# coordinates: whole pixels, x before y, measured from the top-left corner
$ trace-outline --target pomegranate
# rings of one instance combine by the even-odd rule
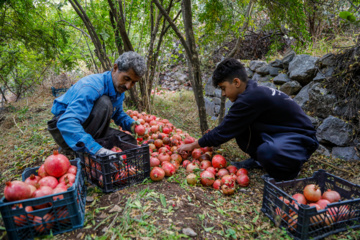
[[[308,184],[310,185],[305,186],[304,191],[304,195],[307,201],[312,202],[317,202],[321,197],[321,191],[319,187],[317,185],[313,184]]]
[[[307,203],[307,202],[303,194],[299,193],[297,193],[292,196],[299,204],[303,204],[306,205]]]
[[[160,181],[164,178],[165,174],[165,172],[162,168],[158,167],[155,167],[151,170],[150,174],[150,178],[154,181]]]
[[[224,195],[230,195],[234,194],[235,190],[235,187],[230,187],[227,185],[223,185],[222,184],[221,189]]]
[[[55,177],[51,176],[49,176],[42,178],[39,182],[40,186],[48,186],[52,188],[53,189],[57,186],[59,182],[58,181]]]
[[[316,226],[317,225],[321,223],[324,215],[322,214],[317,214],[310,218],[310,222]],[[321,208],[318,204],[314,203],[310,203],[309,206],[314,207],[315,207],[318,212],[319,210],[320,212]]]
[[[207,152],[212,152],[213,151],[212,147],[203,147],[205,148],[201,148],[202,152],[206,153]]]
[[[150,157],[150,167],[156,167],[160,165],[160,160],[158,158],[154,157]]]
[[[186,168],[186,172],[191,173],[195,172],[194,171],[194,169],[200,169],[198,165],[198,164],[191,162],[193,163],[189,163]]]
[[[198,149],[194,149],[192,152],[192,158],[195,159],[199,159],[202,154],[202,152],[200,148],[196,148]]]
[[[174,160],[177,161],[180,165],[182,161],[182,158],[179,154],[175,153],[170,156],[171,160]]]
[[[241,175],[239,174],[244,174],[248,175],[248,173],[247,169],[243,168],[240,168],[236,173],[237,176]]]
[[[190,165],[190,161],[188,160],[184,160],[183,163],[183,167],[186,168],[189,163]]]
[[[203,170],[207,169],[207,168],[212,166],[210,161],[208,160],[203,160],[200,164],[200,169],[204,169]]]
[[[213,184],[213,188],[217,190],[220,190],[221,186],[221,181],[222,180],[218,179],[216,180],[215,180]]]
[[[145,134],[146,130],[146,128],[142,125],[136,125],[134,130],[137,135],[142,136]]]
[[[341,197],[339,193],[330,189],[328,189],[328,190],[324,192],[321,198],[324,199],[328,200],[331,203],[340,201]]]
[[[38,182],[41,178],[42,177],[36,176],[33,174],[31,174],[24,182],[30,185],[31,185],[35,186],[36,182],[37,184]]]
[[[190,137],[186,137],[184,140],[184,143],[187,144],[189,144],[195,142],[195,138],[188,136]]]
[[[42,197],[44,196],[51,195],[53,193],[53,189],[51,187],[47,186],[41,186],[40,188],[35,191],[33,197],[34,195],[34,198]],[[43,204],[38,205],[32,207],[35,209],[40,209],[48,207],[50,203],[45,203]]]
[[[159,153],[158,159],[159,159],[161,163],[166,161],[169,162],[170,160],[170,156],[166,153],[161,153],[160,155]]]
[[[156,150],[156,146],[154,144],[150,143],[149,145],[148,143],[149,149],[150,150]]]
[[[299,215],[295,213],[297,212],[293,212],[289,214],[288,225],[289,230],[291,231],[295,231],[297,227],[298,216]]]
[[[170,163],[174,165],[177,172],[178,168],[179,170],[180,164],[179,162],[175,160],[171,160]]]
[[[165,126],[162,130],[163,133],[168,134],[171,132],[171,128]]]
[[[53,191],[52,195],[53,194],[55,194],[65,192],[67,191],[67,188],[65,187],[56,187]],[[53,199],[54,201],[63,199],[65,197],[62,195],[56,195],[58,196],[54,196]]]
[[[222,176],[229,175],[229,173],[227,169],[223,168],[221,169],[219,169],[217,173],[218,178],[222,179],[220,178],[224,177]]]
[[[32,220],[34,215],[28,214],[27,215],[28,219],[24,216],[26,215],[14,216],[14,221],[16,226],[23,226],[27,224],[28,224],[28,220]],[[23,205],[21,204],[16,204],[11,208],[12,210],[19,209],[23,208]],[[33,210],[34,209],[30,206],[26,206],[25,208],[25,212],[32,212]]]
[[[315,203],[317,204],[322,208],[320,209],[325,209],[326,208],[329,203],[330,205],[330,202],[328,200],[324,199],[321,199]]]
[[[167,153],[168,149],[165,147],[160,147],[158,150],[159,154],[163,153]]]
[[[33,221],[35,225],[34,227],[37,232],[42,233],[46,231],[46,230],[50,230],[53,226],[54,224],[53,219],[54,221],[54,217],[52,214],[48,213],[46,214],[45,214],[43,218],[42,218],[38,216],[34,216],[34,217]]]
[[[175,173],[176,169],[174,165],[170,163],[166,163],[168,162],[164,163],[162,167],[165,172],[165,176],[169,177],[173,175]]]
[[[45,170],[48,175],[49,173],[49,175],[57,178],[60,177],[66,173],[70,167],[70,162],[67,157],[61,154],[59,154],[57,150],[54,150],[52,155],[46,158],[44,165]]]
[[[200,174],[201,184],[204,186],[212,186],[215,180],[215,175],[210,172],[206,171],[204,171]]]
[[[70,173],[70,174],[68,173],[64,175],[59,179],[59,182],[64,182],[66,183],[65,179],[67,178],[68,182],[73,183],[75,182],[76,177],[75,175]]]
[[[4,190],[4,195],[6,200],[9,201],[15,201],[30,198],[31,196],[31,189],[27,183],[20,181],[15,181],[9,182],[11,181],[7,182],[6,181],[6,186]]]
[[[284,210],[285,210],[282,206],[282,208],[277,207],[275,210],[276,215],[281,216],[281,218],[285,220],[286,222],[288,218],[288,216],[285,212]],[[287,205],[291,204],[290,203],[290,201],[289,200],[284,198],[285,197],[280,196],[279,199],[285,203]]]
[[[30,192],[30,197],[32,197],[34,193],[37,189],[34,185],[27,185],[29,186],[31,191]],[[37,186],[39,186],[38,182],[36,185]]]
[[[238,176],[237,176],[236,180],[239,185],[239,186],[243,187],[247,187],[249,184],[249,180],[250,182],[248,175],[242,174]]]
[[[231,188],[234,188],[235,186],[235,182],[232,176],[228,175],[226,175],[221,178],[221,183],[222,185],[226,185]]]
[[[68,173],[70,173],[75,175],[76,177],[77,171],[77,167],[72,165],[69,167],[67,174]]]
[[[344,220],[351,219],[355,217],[355,211],[351,211],[349,207],[349,205],[343,205],[339,207],[338,215],[338,219],[339,221]]]
[[[185,151],[180,154],[183,159],[187,159],[190,155],[189,152]]]
[[[231,175],[231,173],[236,174],[237,172],[237,168],[235,166],[231,165],[226,168],[229,172]]]
[[[199,159],[199,161],[209,160],[210,162],[211,158],[208,154],[202,154]]]
[[[38,176],[43,177],[50,176],[48,175],[50,174],[46,173],[44,164],[42,164],[38,170]]]
[[[217,155],[213,156],[212,160],[212,164],[214,168],[216,168],[220,169],[226,167],[227,162],[226,162],[225,158],[221,155]]]
[[[154,141],[154,145],[158,148],[161,148],[163,145],[163,141],[161,139],[157,139]]]
[[[186,179],[188,184],[191,185],[195,185],[197,181],[197,176],[195,174],[191,173],[186,177]]]
[[[211,166],[206,169],[206,170],[212,173],[216,176],[217,176],[217,172],[215,168]]]

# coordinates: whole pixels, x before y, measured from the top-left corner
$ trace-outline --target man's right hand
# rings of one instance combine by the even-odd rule
[[[115,159],[116,157],[116,152],[109,150],[105,148],[102,148],[98,150],[95,154],[95,156],[102,157],[109,155],[109,159]],[[110,163],[111,171],[116,171],[118,170],[116,166],[115,166],[113,162]],[[120,165],[123,165],[123,160],[122,158],[119,162]]]
[[[131,126],[131,131],[134,135],[135,133],[135,127],[138,125],[140,125],[140,122],[138,121],[134,121],[134,122]]]

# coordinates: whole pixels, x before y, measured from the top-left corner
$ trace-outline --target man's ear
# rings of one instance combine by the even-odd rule
[[[114,63],[113,70],[113,72],[118,70],[118,67],[116,63]]]
[[[238,78],[234,78],[233,80],[233,84],[234,83],[236,87],[240,87],[241,83],[241,80]]]

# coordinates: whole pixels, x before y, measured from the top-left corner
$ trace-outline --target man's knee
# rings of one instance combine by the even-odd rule
[[[105,95],[102,96],[95,102],[94,107],[98,106],[97,105],[101,106],[101,108],[107,108],[112,110],[112,103],[109,96]]]
[[[256,160],[260,162],[263,167],[264,167],[270,163],[271,163],[276,159],[278,155],[280,150],[274,145],[267,142],[265,142],[258,147],[257,152]]]

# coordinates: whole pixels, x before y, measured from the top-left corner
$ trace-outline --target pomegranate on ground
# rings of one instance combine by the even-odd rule
[[[160,181],[164,178],[165,174],[165,172],[162,168],[158,167],[155,167],[151,170],[150,174],[150,178],[154,181]]]
[[[213,182],[214,184],[215,179],[215,175],[210,172],[205,170],[206,171],[203,171],[200,175],[200,177],[202,185],[207,186],[212,186]]]

